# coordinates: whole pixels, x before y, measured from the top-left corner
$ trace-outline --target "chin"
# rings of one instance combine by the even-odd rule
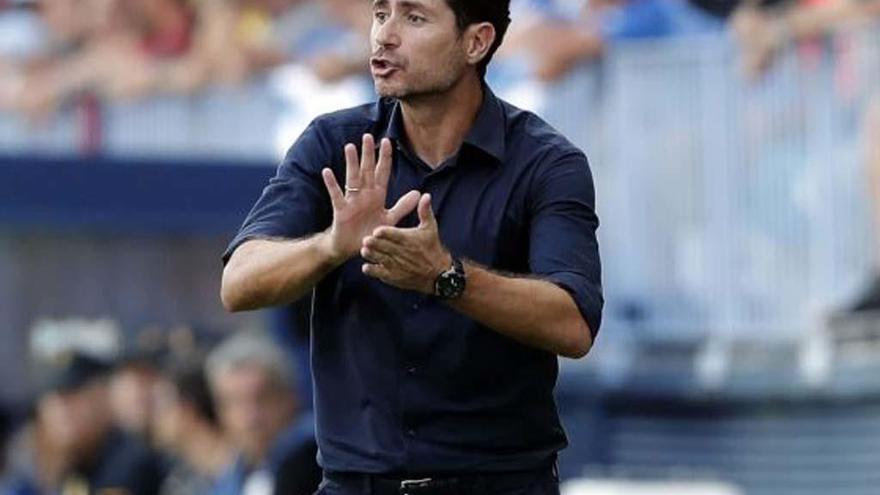
[[[401,98],[405,97],[408,93],[405,88],[395,87],[396,86],[376,82],[374,85],[376,93],[379,97],[386,98]]]

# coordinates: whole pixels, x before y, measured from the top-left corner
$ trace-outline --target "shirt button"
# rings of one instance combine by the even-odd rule
[[[415,437],[416,435],[416,431],[413,429],[411,428],[406,431],[406,434],[411,437]]]
[[[411,366],[406,369],[408,375],[413,375],[416,373],[417,369],[415,366]]]
[[[419,303],[413,303],[412,306],[412,310],[417,311],[420,307]]]

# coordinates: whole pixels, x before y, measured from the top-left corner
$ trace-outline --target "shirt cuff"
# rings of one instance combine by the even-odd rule
[[[583,275],[573,272],[558,272],[551,274],[541,274],[541,278],[558,286],[570,294],[584,319],[590,328],[593,339],[597,336],[601,323],[604,302],[600,289]]]

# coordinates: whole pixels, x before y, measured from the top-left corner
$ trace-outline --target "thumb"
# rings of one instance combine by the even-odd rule
[[[432,208],[431,199],[432,199],[430,194],[425,194],[421,196],[418,206],[418,213],[420,221],[419,227],[425,228],[436,227],[436,219]]]

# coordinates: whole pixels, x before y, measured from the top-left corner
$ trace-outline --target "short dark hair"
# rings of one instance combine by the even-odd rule
[[[469,26],[476,23],[489,22],[494,26],[496,33],[496,39],[483,60],[478,64],[477,69],[481,78],[485,76],[488,65],[501,44],[511,21],[510,16],[510,0],[445,0],[454,13],[459,30],[463,31]]]
[[[192,358],[170,363],[165,370],[168,379],[176,391],[179,400],[192,406],[202,419],[215,427],[218,423],[216,408],[205,374],[203,362],[200,358]]]

